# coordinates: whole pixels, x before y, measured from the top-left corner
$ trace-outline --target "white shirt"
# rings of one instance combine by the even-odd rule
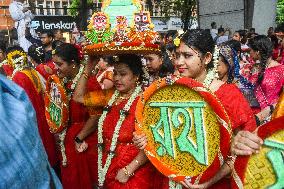
[[[217,37],[218,30],[216,29],[211,29],[210,32],[213,39],[215,39],[216,35]]]
[[[229,36],[225,35],[223,36],[221,36],[217,38],[216,43],[218,45],[225,42],[229,40]]]
[[[26,22],[30,22],[34,17],[30,10],[29,10],[25,12],[23,12],[24,7],[28,6],[24,4],[16,1],[13,1],[9,6],[9,11],[13,20],[18,21],[23,20],[21,19],[25,19]]]

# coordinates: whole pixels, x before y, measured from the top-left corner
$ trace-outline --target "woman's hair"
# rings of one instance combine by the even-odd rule
[[[4,52],[5,54],[6,50],[6,43],[4,41],[0,41],[0,51],[1,49],[3,53]]]
[[[242,44],[246,44],[247,42],[247,31],[245,30],[239,30],[234,32],[238,33],[240,36],[241,38],[242,36],[241,42]]]
[[[80,63],[79,54],[78,49],[73,45],[68,43],[64,43],[59,46],[57,46],[55,50],[54,55],[56,55],[62,59],[62,60],[66,61],[69,65],[73,63],[76,63],[74,64],[79,65]]]
[[[121,54],[123,55],[119,55],[115,57],[114,58],[114,64],[120,64],[118,63],[126,64],[133,73],[135,75],[139,77],[139,81],[141,82],[146,78],[143,78],[144,73],[142,68],[142,66],[143,68],[141,59],[138,55],[132,54]]]
[[[61,45],[65,42],[63,42],[59,40],[54,40],[52,43],[52,49],[56,49],[56,47]]]
[[[207,30],[201,29],[192,29],[194,30],[189,30],[185,32],[181,38],[181,41],[185,43],[188,46],[196,49],[202,54],[200,55],[204,55],[207,53],[211,53],[213,56],[215,46],[214,39],[213,41],[212,37],[210,33],[210,30],[206,29]],[[213,67],[213,65],[212,61],[207,65],[207,69]]]
[[[242,51],[241,46],[241,42],[240,42],[236,40],[232,40],[234,39],[230,40],[226,42],[222,43],[225,45],[229,45],[228,46],[233,49],[237,52],[240,52],[239,58],[241,59],[241,53]]]
[[[108,63],[108,65],[112,66],[114,62],[113,56],[103,56],[102,58],[104,61]]]
[[[8,47],[6,50],[6,54],[10,53],[17,50],[17,51],[24,52],[25,52],[22,47],[18,46],[11,46],[13,47]]]
[[[277,39],[276,35],[270,35],[269,37],[272,43],[274,48],[277,48],[279,44],[278,41],[278,37]]]
[[[44,50],[42,46],[40,46],[33,44],[35,45],[31,45],[28,50],[28,56],[29,56],[38,64],[40,64],[44,62],[45,60],[45,54]]]
[[[162,46],[160,47],[161,51],[158,55],[161,59],[162,57],[162,64],[159,71],[159,76],[161,77],[165,77],[169,74],[174,73],[174,67],[170,57],[171,57],[170,53],[172,53],[168,50],[167,50],[165,46]]]
[[[235,51],[240,52],[241,52],[241,43],[239,41],[235,40],[230,40],[226,42],[225,41],[224,45],[227,45],[234,49]]]
[[[257,51],[259,52],[261,59],[260,57],[260,62],[261,70],[259,74],[258,75],[257,85],[261,84],[261,83],[263,79],[265,70],[267,66],[267,60],[272,56],[273,46],[272,42],[270,40],[267,36],[263,35],[259,35],[255,37],[250,39],[248,45],[252,50]]]

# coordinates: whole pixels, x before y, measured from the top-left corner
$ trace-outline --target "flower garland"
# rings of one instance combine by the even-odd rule
[[[116,90],[115,92],[108,103],[108,104],[104,109],[103,113],[99,120],[98,125],[98,182],[99,186],[103,186],[105,180],[106,174],[110,166],[113,157],[114,157],[120,130],[122,124],[125,119],[128,112],[132,104],[136,98],[142,91],[142,89],[140,85],[135,88],[135,90],[122,110],[120,110],[120,116],[118,121],[115,127],[114,133],[111,142],[110,151],[108,155],[104,166],[102,164],[103,143],[103,124],[109,110],[119,95],[119,92]]]
[[[13,65],[11,66],[15,66],[15,65],[14,61],[17,60],[13,58],[16,56],[23,57],[22,62],[23,60],[23,64],[27,64],[27,59],[28,61],[27,54],[25,52],[17,50],[15,50],[7,54],[7,58],[8,64]]]
[[[10,59],[12,60],[12,64],[11,65],[16,69],[14,69],[12,74],[9,78],[9,75],[8,77],[11,81],[15,75],[18,71],[21,71],[28,66],[27,65],[24,61],[25,61],[26,57],[22,56],[19,57],[15,59]],[[23,64],[19,63],[21,62],[24,62]]]
[[[65,166],[67,165],[67,159],[65,151],[66,153],[66,151],[64,143],[66,135],[67,129],[66,127],[62,132],[60,132],[58,136],[59,136],[59,144],[62,157],[62,165]],[[70,100],[74,90],[75,90],[76,86],[77,86],[78,82],[82,75],[84,70],[84,65],[82,64],[81,63],[80,68],[77,74],[73,80],[72,81],[71,87],[70,91],[72,92],[68,93],[68,99]]]
[[[209,70],[203,83],[203,85],[207,88],[209,88],[212,82],[215,78],[218,78],[218,69],[219,55],[219,51],[220,51],[217,45],[216,44],[213,56],[213,63],[214,67],[213,68]]]
[[[182,185],[181,184],[174,181],[170,179],[169,182],[169,189],[182,189]]]
[[[78,82],[82,75],[84,71],[84,66],[85,65],[81,64],[78,72],[74,79],[73,78],[71,86],[69,90],[67,90],[69,99],[70,99],[76,87]],[[68,80],[65,76],[63,79],[63,83],[66,84],[68,83]]]
[[[0,63],[0,67],[4,66],[2,65],[7,65],[8,63],[7,59],[6,59]]]
[[[64,143],[66,135],[67,129],[66,127],[62,132],[60,132],[58,136],[59,138],[59,144],[62,157],[62,164],[64,168],[67,164],[67,162],[66,151]]]

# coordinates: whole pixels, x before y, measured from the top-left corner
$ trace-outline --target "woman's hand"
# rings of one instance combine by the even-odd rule
[[[186,178],[185,180],[180,183],[187,188],[194,189],[205,189],[209,187],[210,186],[206,183],[200,184],[193,184]]]
[[[126,183],[128,181],[129,177],[130,176],[126,175],[124,169],[123,171],[124,168],[120,169],[119,169],[115,178],[115,179],[121,183]]]
[[[88,145],[84,140],[82,143],[79,143],[75,142],[75,145],[76,151],[80,153],[85,151],[86,149],[87,151]]]
[[[263,140],[262,139],[258,137],[256,133],[252,133],[248,131],[239,131],[235,137],[234,137],[232,142],[231,145],[231,153],[237,155],[251,155],[255,153],[258,153],[260,149],[262,144],[263,144]]]
[[[140,150],[144,150],[147,144],[147,138],[145,134],[137,134],[135,131],[133,134],[133,141],[136,147],[140,149]]]

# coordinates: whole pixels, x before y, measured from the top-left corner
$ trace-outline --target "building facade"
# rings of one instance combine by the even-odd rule
[[[11,0],[0,0],[0,30],[9,30],[13,28],[14,27],[14,23],[11,17],[8,9],[9,5],[11,2]]]
[[[32,5],[35,9],[35,14],[38,15],[67,15],[67,9],[69,6],[71,2],[71,0],[35,0]]]

